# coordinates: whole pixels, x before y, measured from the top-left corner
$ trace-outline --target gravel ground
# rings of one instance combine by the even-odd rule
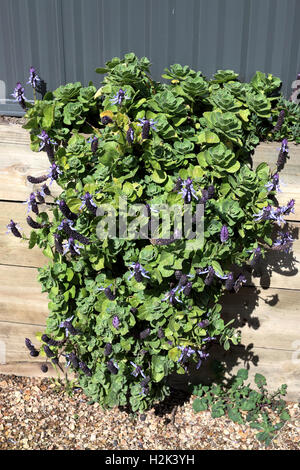
[[[0,450],[158,450],[261,450],[267,448],[255,439],[255,431],[246,426],[237,425],[225,417],[212,419],[209,412],[194,413],[192,407],[193,397],[187,398],[181,392],[177,392],[175,397],[162,406],[156,407],[135,418],[117,408],[104,412],[98,404],[89,405],[89,400],[79,388],[71,397],[52,380],[47,378],[31,378],[0,374]],[[288,407],[292,418],[281,430],[268,449],[289,450],[300,450],[300,410],[297,404],[289,403]],[[178,405],[174,414],[174,404]]]

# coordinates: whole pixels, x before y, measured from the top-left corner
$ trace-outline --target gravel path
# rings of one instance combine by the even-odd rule
[[[255,439],[255,431],[246,426],[237,425],[225,417],[212,419],[209,412],[194,413],[192,407],[193,398],[191,397],[184,402],[185,397],[179,392],[163,406],[154,408],[135,418],[117,408],[104,412],[98,404],[89,404],[89,399],[78,389],[71,397],[51,379],[0,375],[0,450],[119,450],[192,450],[267,449]],[[298,450],[300,446],[300,410],[297,404],[290,403],[288,407],[293,419],[288,422],[273,441],[271,449]],[[176,414],[172,413],[172,403],[178,404]]]

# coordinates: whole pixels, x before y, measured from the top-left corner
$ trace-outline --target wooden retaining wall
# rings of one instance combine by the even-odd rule
[[[295,213],[288,217],[290,226],[296,239],[293,254],[272,253],[263,264],[262,276],[249,277],[247,285],[237,294],[228,294],[223,298],[224,320],[235,318],[235,325],[242,331],[242,343],[229,352],[220,351],[218,356],[226,361],[229,375],[241,367],[250,367],[250,377],[259,372],[266,376],[271,389],[275,389],[283,383],[288,384],[288,400],[300,401],[300,275],[299,271],[300,249],[299,231],[300,223],[300,147],[290,143],[290,157],[282,174],[284,184],[278,198],[280,204],[284,204],[292,198],[296,199]],[[29,235],[31,230],[26,221],[26,205],[23,204],[35,188],[26,179],[27,175],[42,175],[50,166],[45,152],[35,153],[30,150],[29,141],[29,133],[16,124],[0,124],[0,373],[33,376],[46,376],[40,370],[41,358],[31,358],[24,344],[24,338],[29,337],[38,346],[34,333],[43,330],[47,313],[47,295],[42,293],[37,279],[37,268],[48,262],[38,249],[28,250],[27,243],[6,234],[6,226],[12,218],[20,224],[24,232]],[[275,170],[279,143],[263,143],[256,150],[254,161],[256,165],[263,161],[268,162]],[[53,184],[51,192],[55,195],[59,194],[59,188]],[[51,367],[46,375],[56,375]]]

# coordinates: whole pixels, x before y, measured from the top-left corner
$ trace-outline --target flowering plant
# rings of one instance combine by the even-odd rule
[[[50,298],[46,332],[38,337],[43,345],[39,351],[58,367],[63,360],[76,374],[85,393],[105,407],[129,404],[134,411],[145,409],[170,393],[167,377],[173,372],[187,374],[192,364],[199,369],[209,355],[209,347],[214,341],[222,344],[226,350],[239,341],[236,331],[222,320],[219,298],[226,292],[237,292],[246,281],[244,266],[253,264],[273,245],[272,233],[275,226],[281,229],[280,239],[276,239],[275,248],[286,250],[291,247],[292,237],[283,233],[284,216],[293,210],[294,201],[288,201],[285,207],[276,207],[275,197],[279,182],[278,170],[289,150],[284,142],[274,171],[264,162],[254,170],[251,165],[251,153],[259,142],[261,125],[272,127],[269,118],[279,99],[280,80],[270,75],[254,79],[249,83],[241,83],[233,70],[218,71],[211,80],[185,66],[175,65],[163,75],[172,83],[158,83],[151,78],[148,58],[139,59],[132,52],[121,59],[115,58],[96,71],[106,75],[98,92],[92,83],[84,88],[79,82],[68,84],[48,93],[27,110],[25,128],[30,130],[32,150],[47,152],[51,166],[49,173],[42,176],[29,175],[28,181],[41,187],[37,193],[31,193],[27,206],[35,215],[26,219],[32,229],[28,248],[38,245],[51,262],[39,270],[39,280]],[[204,205],[204,244],[196,249],[189,238],[176,237],[175,232],[164,238],[98,238],[97,227],[102,218],[96,208],[108,204],[118,211],[121,198],[145,205],[144,226],[148,227],[156,205]],[[50,185],[54,179],[61,188],[60,198],[52,198]],[[8,227],[15,236],[26,238],[12,220]],[[31,342],[26,339],[30,351],[37,351]]]

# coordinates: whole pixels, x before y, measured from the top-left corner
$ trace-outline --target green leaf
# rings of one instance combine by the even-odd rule
[[[239,369],[237,373],[237,377],[241,378],[244,381],[248,379],[248,370],[246,369]]]
[[[53,259],[53,253],[51,248],[48,244],[47,247],[43,250],[43,254],[47,257]]]
[[[30,235],[29,245],[29,249],[32,249],[35,245],[37,241],[37,235],[35,231],[32,231]]]
[[[193,409],[195,412],[199,412],[204,411],[208,409],[208,405],[206,400],[203,398],[196,398],[193,403]]]
[[[46,104],[43,109],[42,128],[46,130],[50,129],[52,127],[54,120],[54,116],[55,104]]]
[[[255,379],[254,377],[255,382],[259,388],[260,387],[265,386],[267,384],[266,379],[262,374],[257,373],[256,375],[255,373]]]

